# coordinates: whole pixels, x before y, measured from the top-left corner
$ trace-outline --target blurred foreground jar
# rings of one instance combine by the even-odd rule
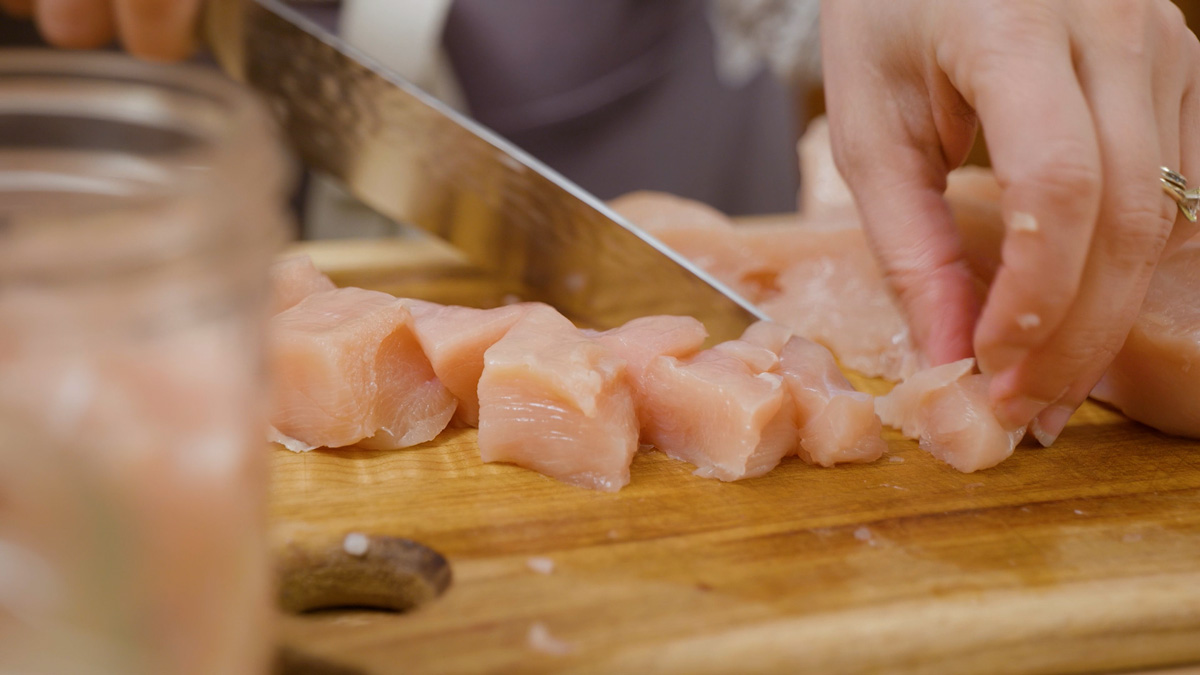
[[[270,583],[264,538],[265,456],[260,408],[265,269],[283,234],[285,166],[265,113],[242,89],[211,72],[139,63],[114,54],[0,51],[0,673],[239,674],[265,671],[270,653]]]

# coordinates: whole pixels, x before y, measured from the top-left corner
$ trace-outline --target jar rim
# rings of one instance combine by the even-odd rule
[[[157,133],[160,147],[170,138],[176,147],[151,153],[160,171],[186,173],[158,186],[158,196],[174,196],[204,188],[203,177],[193,170],[200,165],[213,168],[206,175],[216,178],[237,173],[249,173],[267,189],[283,190],[290,175],[277,128],[255,93],[214,70],[194,65],[151,63],[120,54],[99,52],[68,52],[45,49],[17,49],[0,51],[0,121],[17,119],[6,136],[0,123],[0,154],[9,146],[3,141],[30,142],[21,136],[20,124],[33,120],[61,118],[78,127],[88,121],[138,132]],[[111,157],[135,158],[147,152],[146,144],[109,147]],[[11,200],[4,199],[6,186],[0,178],[0,219],[11,207]],[[84,129],[70,140],[94,150],[96,139],[88,139]],[[0,165],[0,177],[15,167]],[[250,148],[265,148],[250,158]],[[129,134],[111,134],[129,142]],[[256,167],[246,167],[246,161],[258,162]],[[66,151],[78,149],[66,146],[59,149]]]

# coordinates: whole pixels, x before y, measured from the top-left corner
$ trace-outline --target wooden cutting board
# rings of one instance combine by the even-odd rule
[[[875,464],[820,469],[791,458],[765,477],[727,484],[690,475],[691,467],[651,451],[635,457],[630,485],[615,495],[573,488],[519,467],[481,463],[474,430],[450,430],[424,446],[395,452],[272,450],[271,519],[278,542],[339,540],[350,531],[415,539],[447,557],[454,577],[444,594],[406,613],[350,611],[285,616],[281,642],[331,665],[327,672],[820,672],[966,673],[1111,671],[1200,662],[1200,443],[1160,434],[1089,402],[1050,450],[1025,445],[998,468],[964,475],[933,459],[908,440],[889,434],[889,455]],[[327,242],[299,246],[342,285],[357,285],[441,301],[485,306],[498,303],[505,294],[435,241]],[[551,635],[550,654],[530,631]],[[882,383],[858,380],[856,384],[880,392]]]

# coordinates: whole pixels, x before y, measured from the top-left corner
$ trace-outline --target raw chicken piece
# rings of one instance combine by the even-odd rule
[[[798,261],[780,275],[778,282],[780,289],[776,296],[761,303],[761,308],[775,321],[786,325],[799,335],[829,348],[845,366],[871,376],[880,376],[893,381],[902,379],[916,372],[923,360],[913,341],[906,319],[864,246]]]
[[[742,341],[732,341],[683,360],[668,356],[656,357],[646,369],[641,383],[645,412],[643,419],[646,440],[669,456],[697,465],[696,475],[728,481],[763,475],[773,468],[796,447],[796,433],[790,401],[785,394],[782,376],[761,369],[764,364],[772,369],[777,367],[777,357],[768,350]]]
[[[779,365],[779,355],[773,351],[760,345],[749,342],[743,339],[724,342],[715,346],[713,351],[733,357],[741,361],[754,373],[760,373],[777,372]]]
[[[995,275],[1001,262],[1000,253],[1005,231],[1000,205],[1001,190],[992,171],[978,167],[962,167],[950,173],[947,182],[946,198],[950,206],[960,233],[968,264],[985,289]]]
[[[922,371],[895,387],[888,395],[876,399],[876,410],[884,423],[901,430],[905,436],[918,439],[921,447],[939,459],[966,473],[994,466],[1010,456],[1025,433],[1025,429],[1006,429],[997,420],[989,402],[987,391],[988,376],[970,373],[974,368],[974,359],[962,360]]]
[[[919,371],[892,390],[889,394],[875,399],[876,410],[883,423],[899,430],[907,437],[916,438],[921,434],[923,420],[918,414],[925,393],[948,386],[970,374],[974,367],[974,359],[968,358],[940,366]]]
[[[863,232],[844,210],[837,210],[840,220],[817,223],[797,218],[773,223],[737,226],[702,204],[660,193],[637,193],[615,200],[612,205],[694,263],[759,306],[776,321],[785,324],[800,335],[829,347],[845,365],[869,375],[898,380],[916,371],[921,361],[902,311],[893,298],[868,249]]]
[[[1140,314],[1120,352],[1092,394],[1096,398],[1110,403],[1132,418],[1171,434],[1200,438],[1200,299],[1200,241],[1195,239],[1178,252],[1161,262],[1152,280]]]
[[[828,467],[840,462],[873,462],[886,451],[886,444],[881,437],[881,424],[874,408],[874,397],[855,390],[840,371],[832,354],[824,347],[801,337],[793,337],[790,330],[780,324],[760,321],[746,330],[743,340],[760,345],[780,355],[780,370],[795,410],[795,420],[799,433],[798,453],[806,462]]]
[[[547,306],[534,307],[485,353],[485,363],[478,389],[480,406],[478,443],[484,462],[508,462],[529,468],[573,485],[614,492],[629,482],[629,467],[638,446],[638,423],[624,361],[613,354],[611,350],[579,331],[570,321]]]
[[[713,276],[736,292],[753,301],[758,297],[758,285],[750,278],[760,263],[753,253],[742,245],[732,221],[718,211],[699,202],[663,193],[644,191],[627,194],[608,203],[613,209]]]
[[[633,389],[635,406],[644,435],[649,414],[643,395],[643,379],[646,368],[652,360],[663,355],[681,358],[691,356],[700,350],[708,334],[702,323],[692,317],[674,316],[654,316],[635,319],[618,328],[594,334],[597,342],[612,350],[613,354],[627,362],[626,372]]]
[[[640,380],[646,368],[654,358],[664,355],[678,357],[691,356],[700,350],[707,336],[707,331],[701,322],[692,317],[682,316],[651,316],[632,320],[620,327],[602,332],[594,333],[596,341],[613,350],[616,355],[627,361],[627,371],[633,381]]]
[[[836,167],[832,152],[827,121],[822,117],[810,122],[797,146],[802,182],[800,192],[800,210],[810,217],[819,218],[855,216],[855,207],[852,194]]]
[[[784,348],[794,335],[793,331],[784,325],[770,321],[757,321],[746,329],[740,339],[743,341],[770,351],[778,356],[782,354]]]
[[[456,400],[437,379],[413,332],[411,314],[394,296],[352,287],[313,294],[273,318],[270,325],[271,423],[281,434],[309,446],[339,447],[353,445],[377,449],[403,448],[433,439],[445,428],[455,410]]]
[[[308,296],[320,292],[333,290],[337,287],[327,276],[316,268],[309,256],[297,256],[277,261],[269,267],[269,278],[271,291],[270,312],[272,316],[292,307]]]
[[[821,257],[840,257],[850,253],[867,249],[866,237],[856,221],[844,219],[816,221],[796,216],[788,218],[780,218],[767,222],[756,222],[737,226],[737,233],[743,247],[750,252],[755,262],[744,274],[747,279],[756,280],[766,292],[778,291],[778,284],[772,280],[798,261]]]
[[[413,314],[415,334],[437,377],[459,401],[454,421],[461,425],[478,427],[479,413],[478,385],[484,366],[484,353],[509,331],[515,323],[535,306],[546,306],[533,303],[521,303],[487,310],[456,306],[444,306],[419,300],[405,299],[401,303]]]

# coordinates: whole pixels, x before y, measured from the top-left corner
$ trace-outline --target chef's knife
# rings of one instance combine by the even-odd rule
[[[578,321],[599,328],[613,327],[635,317],[656,314],[685,314],[701,319],[714,339],[732,339],[761,315],[747,302],[543,164],[365,56],[279,0],[210,0],[205,19],[206,39],[224,70],[267,96],[295,150],[310,167],[337,177],[356,198],[390,219],[418,226],[450,242],[471,260],[529,299],[546,301]]]

